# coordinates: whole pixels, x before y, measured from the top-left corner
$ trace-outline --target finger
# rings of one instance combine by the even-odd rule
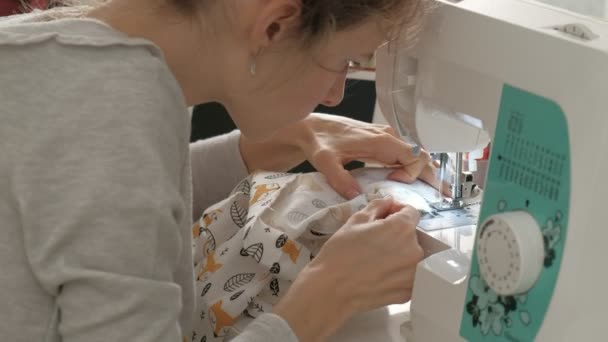
[[[407,165],[413,162],[415,162],[421,159],[425,160],[430,159],[430,154],[422,149],[420,145],[412,144],[407,143],[400,139],[399,140],[405,144],[406,150],[398,154],[398,162],[403,165]]]
[[[367,223],[372,221],[371,214],[367,213],[362,210],[361,210],[351,215],[347,222],[350,224],[355,224],[355,225]]]
[[[436,189],[442,192],[443,195],[446,196],[451,197],[451,185],[449,182],[439,179],[438,172],[437,168],[429,164],[422,172],[419,177],[419,179],[432,186]]]
[[[411,162],[408,156],[402,157],[404,156],[399,157],[399,163],[402,167],[394,171],[388,175],[388,179],[405,183],[409,184],[415,182],[424,171],[430,163],[431,159],[430,155],[424,151],[419,151],[419,157]]]
[[[408,160],[407,156],[399,156],[399,162],[403,167],[404,174],[401,176],[405,179],[409,179],[410,183],[416,180],[424,170],[428,166],[431,161],[431,157],[428,153],[424,151],[420,151],[418,159],[412,160]]]
[[[409,184],[414,183],[417,179],[417,178],[413,176],[402,167],[398,169],[397,169],[390,173],[387,177],[388,180],[391,180],[403,183]]]
[[[405,204],[400,210],[393,213],[387,217],[387,220],[396,220],[406,224],[411,224],[413,228],[415,228],[420,219],[420,213],[415,207]]]
[[[417,161],[420,157],[419,149],[415,146],[407,143],[396,136],[389,133],[378,135],[372,139],[365,141],[362,147],[366,152],[366,156],[357,156],[360,158],[378,162],[385,165],[394,165],[398,164],[403,165],[408,165]]]
[[[426,166],[425,167],[425,162],[422,158],[420,160],[412,164],[406,166],[402,166],[389,174],[387,177],[387,179],[396,181],[408,184],[415,182],[425,170]]]
[[[393,204],[389,211],[391,213],[388,215],[399,212],[407,206],[408,206],[407,204],[393,199]]]
[[[372,221],[385,218],[393,213],[395,209],[395,205],[399,205],[390,197],[380,199],[376,199],[370,202],[361,212],[368,216],[371,222]]]
[[[395,137],[396,138],[400,139],[400,137],[399,135],[393,127],[386,125],[380,125],[380,129],[385,132]]]
[[[313,166],[326,177],[329,185],[342,196],[349,200],[361,194],[361,190],[360,186],[356,180],[345,168],[335,155],[329,153],[325,153],[316,157]]]
[[[390,173],[387,177],[387,179],[404,183],[409,184],[414,183],[418,179],[430,185],[436,189],[441,191],[444,196],[451,197],[451,185],[449,182],[445,181],[442,182],[439,178],[437,168],[432,164],[428,164],[422,171],[417,178],[402,168],[396,170]]]

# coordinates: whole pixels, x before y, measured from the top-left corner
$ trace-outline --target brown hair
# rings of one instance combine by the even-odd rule
[[[413,40],[422,26],[424,19],[433,6],[435,0],[300,0],[302,5],[300,27],[297,33],[304,43],[311,44],[321,39],[330,33],[351,28],[363,23],[367,20],[373,18],[378,18],[387,35],[387,39],[394,39],[398,33],[404,38]],[[189,13],[203,6],[208,5],[214,0],[165,0],[170,4]],[[72,6],[85,4],[90,5],[98,5],[108,0],[49,0],[50,6]]]
[[[380,19],[380,23],[387,34],[387,39],[393,39],[398,32],[410,36],[418,32],[427,13],[431,7],[432,0],[302,0],[301,30],[304,35],[305,41],[314,41],[328,33],[348,29],[363,23],[371,18]]]
[[[109,0],[49,0],[47,4],[46,10],[42,11],[35,16],[29,19],[30,21],[35,22],[51,21],[53,20],[65,18],[74,18],[81,17],[86,14],[86,12],[102,4]],[[24,12],[38,11],[40,9],[30,5],[30,1],[26,0],[19,0]]]

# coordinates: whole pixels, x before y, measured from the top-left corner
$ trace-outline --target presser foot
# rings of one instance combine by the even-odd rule
[[[445,211],[461,209],[465,207],[466,205],[464,201],[457,199],[443,199],[442,201],[434,203],[431,203],[430,206],[437,211]]]

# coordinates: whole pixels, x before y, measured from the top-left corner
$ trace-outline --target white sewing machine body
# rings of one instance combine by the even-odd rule
[[[472,257],[454,248],[438,251],[419,264],[412,303],[413,342],[496,341],[599,341],[605,332],[604,323],[608,297],[604,292],[608,284],[608,274],[603,267],[608,230],[604,228],[604,180],[608,165],[607,154],[596,150],[608,145],[608,23],[588,18],[530,1],[518,0],[465,0],[444,3],[432,15],[415,48],[401,48],[399,40],[384,46],[378,53],[377,89],[379,101],[384,114],[393,126],[395,113],[410,137],[430,152],[466,152],[482,148],[492,139],[491,158]]]

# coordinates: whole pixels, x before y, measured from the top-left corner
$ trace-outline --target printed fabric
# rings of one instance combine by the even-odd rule
[[[264,313],[270,312],[301,270],[318,253],[324,242],[346,222],[353,213],[365,207],[371,199],[388,195],[413,206],[423,212],[430,211],[427,201],[409,185],[385,180],[391,169],[360,169],[353,173],[363,188],[363,194],[351,200],[346,200],[334,191],[320,173],[297,174],[262,172],[255,173],[240,182],[226,199],[208,208],[192,228],[197,307],[192,340],[198,342],[222,341],[228,335],[235,333],[230,329],[240,321],[252,319]]]

